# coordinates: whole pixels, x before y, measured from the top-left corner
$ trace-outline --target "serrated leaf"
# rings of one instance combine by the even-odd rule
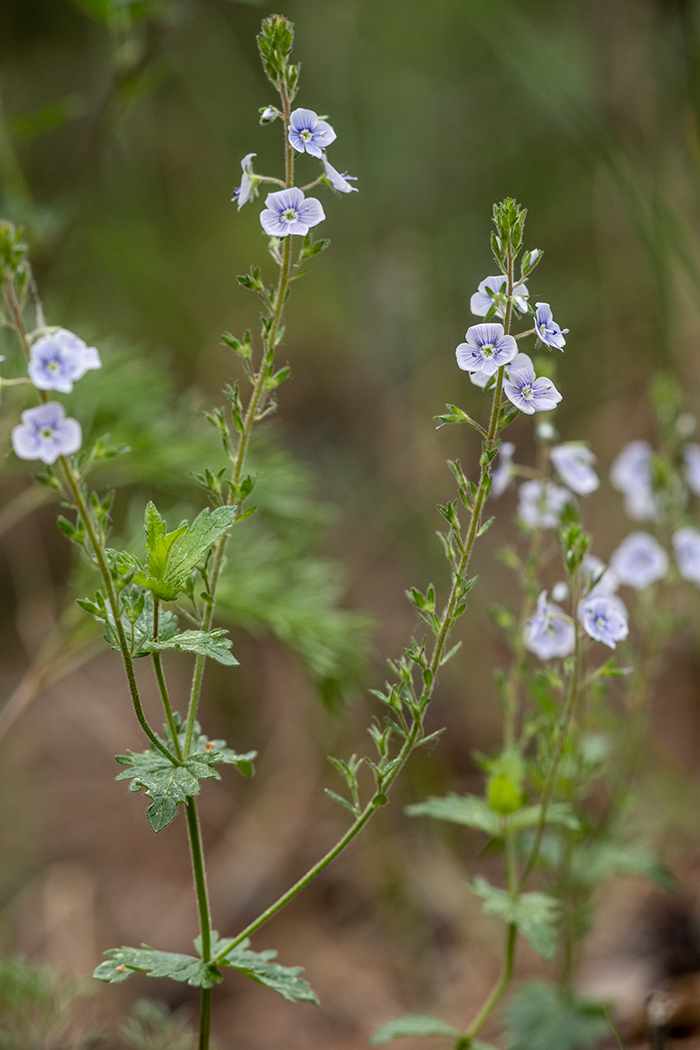
[[[175,766],[161,753],[154,750],[138,754],[130,752],[126,755],[117,756],[117,761],[129,767],[116,777],[116,781],[131,780],[130,790],[144,792],[152,801],[147,810],[147,819],[153,831],[157,833],[169,825],[176,816],[177,806],[200,792],[200,779],[220,779],[218,772],[212,768],[208,761],[203,761],[200,755],[189,756],[181,766]]]
[[[211,510],[207,508],[200,513],[191,525],[184,525],[168,535],[163,532],[164,523],[153,504],[149,504],[152,512],[147,511],[146,530],[149,559],[145,572],[136,572],[135,582],[147,587],[157,596],[165,601],[174,600],[191,574],[212,546],[230,527],[236,516],[235,507],[225,506]]]
[[[151,641],[147,647],[149,651],[162,651],[170,649],[197,654],[214,659],[224,665],[233,666],[239,663],[230,651],[232,643],[225,629],[216,629],[208,632],[204,631],[190,630],[176,634],[167,639],[156,642]]]
[[[259,952],[249,950],[250,940],[246,939],[217,960],[217,965],[230,967],[237,970],[254,981],[275,991],[288,1002],[308,1002],[318,1005],[318,998],[305,980],[300,976],[304,971],[302,967],[286,967],[274,961],[278,953],[272,949]],[[214,932],[212,936],[212,953],[216,958],[231,940],[222,939]]]
[[[547,960],[552,958],[556,951],[557,933],[554,924],[558,916],[559,904],[554,898],[539,892],[529,892],[513,898],[507,891],[493,887],[482,876],[477,876],[470,884],[473,891],[484,899],[483,909],[485,913],[497,916],[508,923],[515,924],[519,931],[530,943],[537,953]]]
[[[426,816],[439,820],[443,820],[476,828],[496,837],[503,833],[503,824],[498,814],[491,809],[486,800],[472,795],[459,796],[453,792],[444,797],[432,797],[424,802],[407,806],[405,812],[410,816]]]
[[[405,1017],[392,1020],[379,1027],[370,1038],[371,1045],[381,1045],[396,1038],[428,1036],[448,1036],[452,1038],[458,1037],[461,1033],[456,1029],[442,1020],[425,1015],[409,1015]]]
[[[578,882],[593,885],[605,878],[616,876],[637,876],[645,878],[671,893],[677,889],[677,883],[672,873],[652,854],[640,848],[610,843],[603,843],[576,849],[573,860],[573,876]]]
[[[562,995],[557,988],[544,982],[529,982],[521,988],[504,1009],[507,1026],[507,1044],[510,1050],[584,1050],[597,1044],[608,1027],[601,1005],[568,995]]]
[[[580,827],[580,822],[573,811],[572,807],[566,803],[550,803],[547,809],[546,818],[546,824],[558,824],[577,831]],[[522,808],[508,817],[508,825],[513,831],[536,825],[539,821],[542,807],[538,804]]]
[[[209,988],[222,980],[222,975],[213,963],[205,963],[199,958],[182,954],[159,951],[144,945],[139,949],[122,946],[118,949],[110,949],[104,953],[108,960],[100,964],[93,973],[94,978],[109,983],[119,983],[127,979],[134,972],[141,972],[153,977],[165,977],[197,987]]]

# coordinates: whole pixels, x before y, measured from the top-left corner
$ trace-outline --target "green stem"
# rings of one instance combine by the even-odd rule
[[[152,655],[155,672],[168,725],[171,735],[176,756],[180,762],[183,757],[178,735],[178,729],[174,717],[168,691],[163,672],[160,652],[153,652]],[[154,594],[153,601],[153,627],[154,641],[158,642],[159,630],[159,619],[160,601]]]
[[[512,977],[517,936],[517,927],[513,924],[509,924],[506,937],[505,954],[503,968],[499,979],[471,1025],[467,1028],[461,1040],[466,1044],[476,1036],[483,1026],[490,1015],[500,1002],[508,987]]]
[[[200,998],[199,1033],[198,1050],[208,1050],[210,1030],[212,999],[213,988],[202,988]]]
[[[190,797],[186,804],[186,812],[198,909],[202,942],[201,947],[201,956],[204,962],[209,962],[211,958],[211,920],[203,852],[200,829],[194,798]]]

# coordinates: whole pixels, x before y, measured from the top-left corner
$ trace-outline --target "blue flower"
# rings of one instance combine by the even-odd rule
[[[517,352],[517,344],[512,336],[504,334],[504,327],[499,323],[484,323],[471,326],[466,333],[466,342],[459,345],[456,349],[457,362],[460,369],[472,372],[481,372],[488,377],[494,374],[502,366],[512,361]]]
[[[700,445],[691,442],[683,446],[683,455],[686,479],[690,490],[696,495],[700,495]]]
[[[101,368],[101,363],[97,349],[93,347],[88,347],[84,341],[68,330],[61,329],[40,338],[31,347],[28,373],[34,386],[42,390],[54,390],[68,394],[73,388],[73,383],[82,377],[88,370]]]
[[[542,481],[534,479],[521,484],[519,491],[519,502],[517,510],[517,516],[528,528],[556,528],[564,507],[571,499],[571,495],[568,490],[549,481]]]
[[[235,190],[231,200],[237,201],[238,211],[253,197],[257,195],[256,184],[258,180],[253,170],[252,158],[258,155],[255,153],[249,153],[241,160],[242,176],[240,186]]]
[[[535,323],[535,327],[537,335],[542,342],[549,346],[563,350],[566,343],[564,335],[568,333],[569,329],[562,330],[557,323],[553,321],[551,307],[546,303],[536,303]]]
[[[509,364],[505,365],[505,376],[507,377],[511,370],[521,369],[526,367],[533,368],[533,363],[529,356],[523,353],[518,353]],[[482,389],[486,387],[492,379],[492,377],[482,372],[472,372],[469,377],[472,383]]]
[[[342,193],[357,192],[357,188],[350,185],[348,180],[352,181],[356,181],[356,177],[351,176],[346,173],[342,175],[330,164],[325,153],[322,153],[321,159],[327,179],[329,180],[334,189]]]
[[[647,441],[636,440],[626,444],[612,463],[610,471],[610,480],[612,485],[624,494],[626,513],[636,521],[653,520],[658,519],[658,510],[652,489],[651,476],[651,464],[653,449]]]
[[[288,136],[291,144],[299,152],[305,152],[321,159],[323,150],[336,139],[336,134],[330,124],[320,119],[316,113],[308,109],[298,108],[291,113]]]
[[[620,583],[613,571],[609,568],[598,558],[590,553],[585,553],[581,567],[582,584],[585,596],[590,598],[600,596],[609,597],[615,595]]]
[[[676,560],[681,576],[685,579],[695,583],[700,587],[700,531],[690,526],[680,527],[675,531],[672,538]]]
[[[511,369],[504,383],[504,392],[510,401],[521,411],[527,414],[532,414],[539,411],[551,411],[562,400],[562,396],[551,381],[546,378],[537,378],[533,369],[528,367],[516,370]]]
[[[19,458],[27,460],[40,460],[47,464],[52,464],[62,455],[68,455],[78,451],[82,442],[82,433],[80,425],[75,419],[65,417],[65,410],[59,402],[47,402],[37,407],[26,410],[21,414],[21,423],[12,429],[12,442],[15,453]]]
[[[610,566],[620,582],[636,589],[642,589],[665,576],[668,570],[669,560],[667,553],[652,535],[641,530],[628,535],[611,555]]]
[[[477,292],[472,295],[470,301],[470,311],[477,316],[486,316],[495,304],[496,308],[496,314],[501,317],[505,317],[507,282],[507,276],[501,275],[487,277],[479,283]],[[528,289],[524,283],[520,282],[513,286],[513,306],[521,313],[526,313],[527,307]]]
[[[512,459],[516,446],[511,442],[504,442],[500,445],[498,464],[492,473],[491,497],[498,498],[509,486],[514,474]]]
[[[309,229],[325,219],[325,213],[319,201],[314,198],[306,198],[300,189],[294,187],[267,194],[266,207],[259,217],[264,230],[271,236],[283,238],[289,235],[306,235]]]
[[[626,608],[620,599],[614,596],[590,596],[579,603],[578,616],[580,622],[589,636],[613,649],[616,648],[616,642],[626,638],[629,632]]]
[[[550,452],[550,458],[563,482],[573,491],[581,495],[587,495],[599,488],[600,480],[590,464],[595,463],[595,457],[592,451],[582,442],[568,442],[561,445],[553,447]]]
[[[536,615],[526,623],[524,631],[524,646],[544,661],[557,657],[566,657],[573,652],[575,645],[576,629],[571,620],[560,607],[548,601],[546,589],[538,595]]]

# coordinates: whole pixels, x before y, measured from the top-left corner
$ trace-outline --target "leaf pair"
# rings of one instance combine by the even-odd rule
[[[304,972],[302,967],[286,967],[273,961],[278,953],[273,950],[258,952],[250,951],[248,939],[227,951],[226,947],[233,939],[223,940],[214,932],[212,936],[212,952],[214,957],[221,956],[216,962],[206,962],[199,957],[155,950],[144,945],[140,948],[123,947],[106,951],[107,960],[99,965],[92,976],[107,983],[121,983],[135,972],[141,972],[153,977],[165,977],[197,987],[209,988],[222,980],[221,967],[233,968],[256,982],[275,991],[289,1002],[303,1001],[318,1004],[318,999],[308,984],[299,975]],[[194,944],[199,950],[200,938]]]

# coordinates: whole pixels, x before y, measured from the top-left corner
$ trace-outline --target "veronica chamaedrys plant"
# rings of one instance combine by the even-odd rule
[[[255,483],[245,469],[253,427],[274,409],[274,392],[289,375],[290,368],[275,369],[275,351],[282,338],[284,310],[292,280],[301,276],[301,262],[327,247],[327,241],[312,243],[308,230],[325,219],[321,203],[294,185],[294,161],[299,142],[328,145],[336,136],[323,122],[293,122],[292,104],[298,89],[299,68],[290,62],[293,34],[291,23],[279,15],[265,20],[258,41],[265,71],[279,93],[280,108],[269,106],[263,124],[279,120],[284,135],[284,179],[255,174],[251,155],[244,159],[239,201],[253,199],[259,182],[271,182],[283,188],[268,196],[261,221],[280,271],[275,287],[266,288],[256,267],[240,281],[263,301],[260,349],[256,352],[250,332],[241,341],[227,334],[223,340],[241,360],[250,393],[244,405],[239,383],[225,390],[230,408],[208,414],[231,461],[230,470],[205,469],[194,477],[208,494],[210,504],[193,519],[170,529],[152,501],[146,508],[144,524],[146,558],[107,548],[113,492],[102,497],[88,489],[87,478],[97,462],[116,453],[101,442],[81,453],[82,427],[53,396],[69,392],[88,370],[101,368],[100,355],[71,332],[47,327],[21,236],[9,223],[0,226],[0,279],[8,314],[3,320],[17,332],[26,357],[28,375],[2,383],[31,385],[41,404],[25,410],[11,436],[17,458],[44,462],[46,469],[39,480],[59,493],[75,519],[59,518],[59,525],[101,575],[101,588],[80,603],[102,626],[107,641],[122,657],[136,716],[151,745],[148,751],[117,756],[124,769],[117,778],[149,797],[148,820],[155,833],[168,826],[182,804],[187,820],[200,925],[194,956],[125,947],[107,952],[108,960],[94,972],[98,979],[117,984],[137,971],[188,983],[200,988],[199,1050],[208,1048],[213,985],[221,980],[223,967],[230,967],[271,988],[290,1001],[317,1001],[297,969],[273,963],[275,951],[253,952],[246,937],[306,884],[299,884],[240,936],[222,940],[212,928],[200,829],[195,800],[204,779],[220,778],[216,765],[233,765],[249,777],[255,752],[240,754],[203,734],[196,717],[207,657],[229,666],[237,664],[225,631],[214,628],[217,592],[229,530],[256,510],[244,505]],[[169,649],[195,655],[194,668],[186,716],[174,710],[160,655]],[[162,736],[149,724],[143,709],[133,663],[138,657],[151,659],[166,720]],[[313,185],[333,185],[324,165]],[[183,630],[171,603],[192,625]]]

